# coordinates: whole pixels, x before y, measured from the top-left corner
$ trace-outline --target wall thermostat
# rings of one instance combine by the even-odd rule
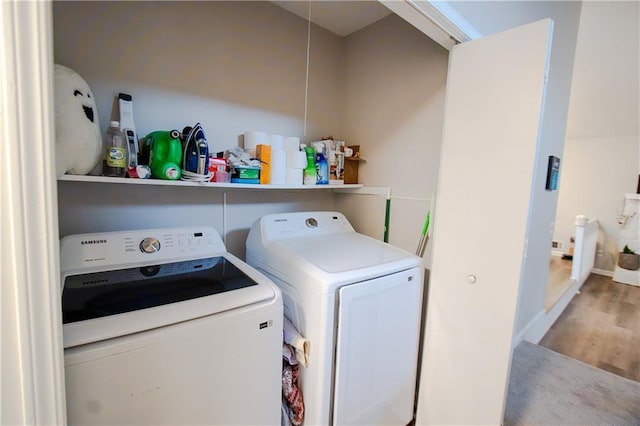
[[[546,190],[551,191],[557,190],[557,187],[559,175],[560,159],[554,156],[549,156],[546,183]]]

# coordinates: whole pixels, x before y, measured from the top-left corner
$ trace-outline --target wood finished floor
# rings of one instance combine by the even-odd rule
[[[556,322],[542,339],[539,344],[552,350],[626,378],[640,382],[640,287],[617,283],[610,278],[592,273],[583,285],[580,293],[576,295]]]
[[[551,256],[550,261],[550,268],[547,286],[547,290],[545,304],[545,310],[548,312],[557,302],[560,299],[573,283],[571,276],[572,261],[563,259],[561,257]]]

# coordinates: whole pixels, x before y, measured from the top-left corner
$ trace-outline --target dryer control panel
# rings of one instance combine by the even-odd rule
[[[350,233],[355,232],[353,228],[346,218],[341,212],[303,212],[274,214],[265,216],[260,219],[260,225],[264,239],[272,241],[287,238],[303,237],[341,233]]]
[[[211,227],[187,227],[98,233],[67,236],[61,239],[61,271],[75,271],[103,266],[110,267],[168,261],[176,259],[207,257],[226,252],[225,247],[217,231]]]

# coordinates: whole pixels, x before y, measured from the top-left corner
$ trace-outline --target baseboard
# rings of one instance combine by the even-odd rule
[[[561,257],[567,253],[557,250],[551,250],[551,256],[560,257]]]
[[[513,349],[523,340],[537,344],[544,336],[562,313],[567,306],[580,289],[578,282],[574,280],[571,286],[547,313],[544,308],[516,335],[512,343]]]
[[[538,322],[542,320],[546,313],[544,309],[536,315],[521,331],[517,333],[512,343],[512,349],[514,349],[521,341],[526,340],[537,344],[542,337],[536,340],[531,340],[531,336],[533,336],[536,334],[534,330],[537,326]]]
[[[592,268],[591,272],[596,274],[604,276],[613,277],[614,271],[604,270],[602,269]]]

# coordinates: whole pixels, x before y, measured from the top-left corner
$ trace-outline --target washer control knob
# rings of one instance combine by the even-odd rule
[[[467,277],[470,284],[475,284],[477,280],[477,277],[475,275],[471,274]]]
[[[312,228],[316,228],[318,225],[318,223],[316,219],[314,218],[307,218],[305,222],[306,226]]]
[[[147,237],[142,240],[139,245],[141,252],[146,253],[154,253],[159,251],[161,247],[160,241],[157,239],[153,237]]]

